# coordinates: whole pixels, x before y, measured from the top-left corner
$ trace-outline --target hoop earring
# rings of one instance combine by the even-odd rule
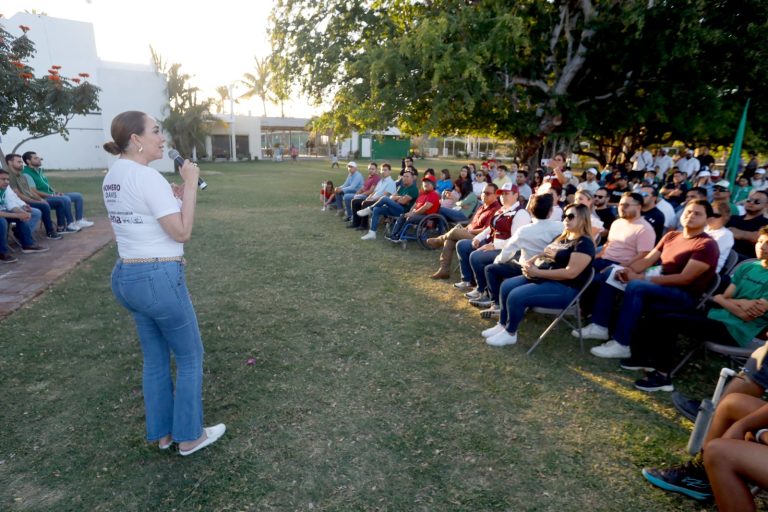
[[[138,149],[139,154],[140,153],[143,152],[143,147],[141,144]]]

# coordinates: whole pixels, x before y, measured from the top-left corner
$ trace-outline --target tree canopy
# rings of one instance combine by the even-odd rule
[[[473,1],[469,0],[330,0],[320,3],[307,0],[278,0],[270,17],[275,72],[315,100],[332,103],[332,117],[338,125],[374,130],[396,125],[408,133],[465,134],[517,139],[528,157],[549,137],[588,142],[595,155],[607,159],[626,146],[673,141],[728,143],[747,97],[751,97],[754,110],[763,110],[768,100],[765,87],[768,71],[764,38],[759,35],[768,29],[768,3],[758,0],[570,0]],[[760,119],[752,122],[752,140],[765,138],[768,124]]]
[[[0,23],[0,133],[5,134],[12,128],[27,131],[29,136],[17,144],[10,152],[15,152],[24,142],[54,134],[59,134],[66,139],[68,135],[67,125],[74,116],[99,112],[98,99],[99,88],[88,82],[88,73],[80,73],[74,77],[68,77],[62,74],[60,65],[52,65],[45,76],[38,77],[27,62],[36,52],[34,43],[27,35],[29,28],[21,25],[22,35],[17,37],[11,34]],[[5,166],[4,154],[0,149],[0,162]]]

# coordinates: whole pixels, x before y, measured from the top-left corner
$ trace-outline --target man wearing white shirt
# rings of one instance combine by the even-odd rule
[[[653,163],[653,167],[657,170],[657,176],[661,178],[663,182],[666,178],[666,174],[669,169],[671,169],[674,164],[673,160],[667,153],[665,149],[659,149]]]
[[[387,163],[383,163],[380,170],[381,179],[377,182],[373,191],[367,197],[357,197],[351,200],[351,204],[352,218],[351,223],[346,227],[367,230],[367,224],[369,217],[361,217],[355,214],[360,210],[373,205],[376,201],[382,197],[388,197],[396,192],[396,186],[395,182],[391,177],[391,166]]]
[[[683,172],[686,174],[688,181],[699,172],[700,168],[700,164],[699,160],[693,157],[693,150],[687,150],[684,156],[683,156],[676,162],[676,166]]]
[[[642,180],[644,172],[648,169],[653,169],[653,156],[644,146],[640,146],[630,159],[633,165],[630,175],[630,180],[639,179],[637,180]]]
[[[9,248],[7,244],[7,231],[10,223],[15,222],[14,233],[22,248],[22,253],[39,253],[48,251],[48,249],[37,245],[32,237],[30,222],[32,215],[27,206],[13,191],[10,187],[10,178],[7,171],[0,169],[0,263],[12,263],[18,260],[9,253]]]
[[[584,173],[585,181],[578,184],[577,190],[585,190],[589,192],[594,196],[595,193],[600,186],[599,182],[597,180],[597,176],[598,172],[593,166]]]

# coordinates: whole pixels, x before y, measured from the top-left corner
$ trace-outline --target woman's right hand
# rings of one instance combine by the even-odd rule
[[[181,167],[179,171],[182,178],[185,184],[193,183],[196,188],[199,178],[199,169],[196,163],[194,163],[187,159]]]

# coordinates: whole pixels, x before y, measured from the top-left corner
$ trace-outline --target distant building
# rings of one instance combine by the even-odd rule
[[[19,24],[31,27],[28,36],[35,44],[36,54],[28,64],[34,68],[36,76],[41,76],[53,65],[62,66],[61,75],[74,78],[80,72],[88,73],[90,82],[102,89],[99,95],[100,113],[75,117],[68,123],[69,141],[58,135],[52,135],[25,143],[17,152],[34,151],[44,157],[44,167],[54,169],[106,169],[115,158],[102,149],[102,144],[111,139],[110,130],[111,122],[115,115],[126,110],[140,110],[158,118],[163,118],[163,109],[167,103],[164,77],[156,72],[153,65],[131,64],[103,61],[98,56],[92,23],[75,21],[28,13],[18,13],[6,21],[2,20],[5,29],[15,35],[21,35]],[[3,151],[7,153],[21,140],[30,135],[12,128],[0,141]],[[162,171],[173,171],[172,161],[166,158],[150,164]]]

